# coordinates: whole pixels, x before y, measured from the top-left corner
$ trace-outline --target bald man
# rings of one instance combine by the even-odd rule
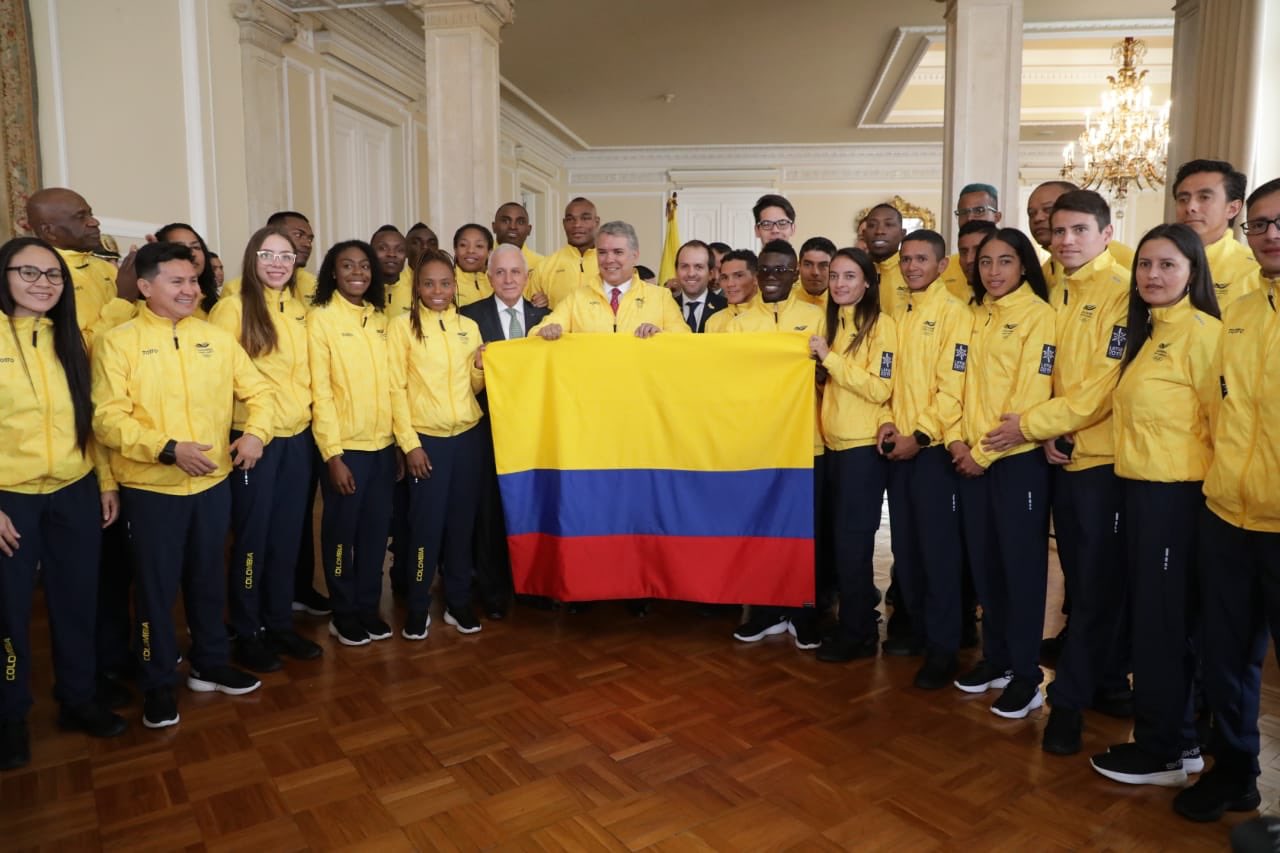
[[[501,205],[495,213],[492,225],[492,231],[499,243],[513,245],[519,248],[524,258],[528,270],[532,271],[544,260],[544,256],[537,254],[526,245],[532,230],[530,215],[524,205],[520,202],[510,201]]]
[[[563,224],[567,245],[545,258],[529,277],[524,297],[554,309],[574,291],[581,287],[600,280],[596,248],[596,235],[600,220],[594,203],[585,198],[577,197],[570,201],[565,210]]]
[[[77,319],[87,345],[91,345],[94,337],[132,316],[138,291],[133,269],[136,246],[122,261],[119,269],[112,263],[93,254],[99,249],[102,238],[100,224],[87,201],[77,193],[67,188],[46,188],[31,195],[26,204],[27,219],[32,232],[55,248],[70,268],[75,294]]]

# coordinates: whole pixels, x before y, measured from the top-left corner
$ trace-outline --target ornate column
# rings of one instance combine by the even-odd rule
[[[1273,31],[1280,26],[1280,13],[1264,0],[1177,0],[1174,9],[1175,18],[1168,167],[1170,183],[1178,165],[1193,158],[1225,159],[1250,176],[1250,187],[1275,175],[1274,170],[1280,163],[1271,162],[1271,174],[1259,174],[1257,135],[1260,122],[1274,121],[1274,117],[1257,115],[1263,108],[1259,98],[1273,67],[1264,66],[1265,18]],[[1172,219],[1173,204],[1171,193],[1166,206],[1167,218]],[[1273,50],[1277,39],[1271,35]],[[1266,113],[1275,112],[1266,104]]]
[[[500,92],[499,59],[500,29],[513,21],[514,0],[408,0],[423,14],[426,61],[425,65],[427,132],[427,221],[445,241],[457,226],[471,221],[487,223],[499,203],[499,104]]]
[[[946,10],[946,67],[942,233],[952,247],[957,224],[953,213],[959,189],[969,182],[992,183],[999,192],[1000,206],[1010,223],[1016,221],[1023,26],[1023,0],[948,0]]]
[[[249,218],[251,228],[256,228],[272,213],[281,208],[288,197],[288,181],[284,106],[283,46],[298,36],[298,17],[266,0],[242,0],[232,5],[232,13],[239,25],[240,34],[244,121]]]

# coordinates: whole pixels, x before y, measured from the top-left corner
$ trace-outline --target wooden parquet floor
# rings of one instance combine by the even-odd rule
[[[968,697],[952,689],[928,694],[909,686],[918,660],[885,658],[832,666],[796,649],[786,634],[748,647],[730,640],[734,616],[701,617],[692,605],[662,602],[648,619],[635,619],[619,604],[602,604],[579,616],[518,609],[503,623],[485,622],[482,634],[462,637],[434,614],[430,638],[413,644],[396,638],[354,650],[336,645],[317,618],[301,622],[303,631],[325,646],[325,656],[264,677],[263,689],[244,698],[179,692],[182,723],[156,732],[140,726],[140,702],[125,710],[132,727],[123,737],[101,742],[57,730],[47,662],[37,674],[32,766],[0,776],[0,850],[128,849],[282,851],[300,849],[426,850],[1225,850],[1227,832],[1243,815],[1208,825],[1193,825],[1171,813],[1171,789],[1114,785],[1091,771],[1087,755],[1128,737],[1128,723],[1087,714],[1085,753],[1068,759],[1047,755],[1038,748],[1045,711],[1013,722],[989,714],[990,697]],[[1269,663],[1264,701],[1263,799],[1272,810],[1280,793],[1280,696],[1274,663]],[[48,637],[41,619],[32,640],[48,661]]]

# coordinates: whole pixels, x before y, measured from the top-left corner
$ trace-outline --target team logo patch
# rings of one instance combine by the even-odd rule
[[[1230,286],[1229,282],[1220,283],[1214,282],[1213,284],[1216,291],[1221,294],[1226,292]]]
[[[158,354],[159,351],[158,348],[148,348],[141,351],[141,355],[145,356],[154,355]]]
[[[967,365],[968,345],[962,344],[956,344],[953,359],[953,371],[960,372],[964,372]]]
[[[1153,360],[1158,362],[1169,359],[1168,342],[1163,342],[1158,344],[1156,349],[1152,355]]]
[[[936,330],[936,321],[924,320],[921,327],[923,335],[933,335]]]
[[[1123,356],[1127,339],[1127,327],[1120,325],[1115,325],[1112,330],[1106,354],[1107,358],[1120,360]]]
[[[1096,304],[1086,304],[1082,306],[1079,318],[1082,322],[1092,319],[1096,312],[1097,308]]]
[[[195,343],[195,349],[197,353],[206,358],[209,358],[213,356],[213,349],[210,343],[204,342]]]
[[[1227,330],[1227,334],[1231,334],[1234,335],[1239,334],[1243,334],[1246,330],[1242,327],[1232,327]]]
[[[1016,329],[1018,325],[1017,323],[1008,323],[1003,326],[1001,332],[1001,338],[1009,338]]]
[[[891,379],[894,356],[892,352],[882,352],[880,364],[880,370],[879,374],[882,379]]]
[[[1056,346],[1047,344],[1042,347],[1042,351],[1039,372],[1042,375],[1048,376],[1052,374],[1056,355]]]

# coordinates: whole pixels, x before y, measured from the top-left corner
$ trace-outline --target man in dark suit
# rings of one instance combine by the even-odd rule
[[[727,298],[710,291],[711,274],[715,266],[712,251],[708,244],[699,240],[691,240],[681,246],[676,257],[676,279],[680,288],[673,295],[680,306],[682,315],[694,333],[702,333],[705,329],[707,319],[727,306]]]
[[[460,312],[477,323],[484,343],[496,342],[525,337],[528,331],[549,313],[549,308],[536,306],[522,297],[528,274],[526,260],[520,248],[512,244],[501,244],[491,253],[488,262],[488,277],[494,291],[493,295],[463,307]],[[513,591],[503,512],[498,487],[491,434],[485,445],[487,449],[480,512],[476,525],[474,541],[477,594],[489,619],[500,619],[504,617]],[[488,414],[487,397],[482,393],[479,399],[483,410]],[[545,605],[545,600],[530,601],[535,606]],[[487,416],[483,423],[484,429],[490,429]]]

